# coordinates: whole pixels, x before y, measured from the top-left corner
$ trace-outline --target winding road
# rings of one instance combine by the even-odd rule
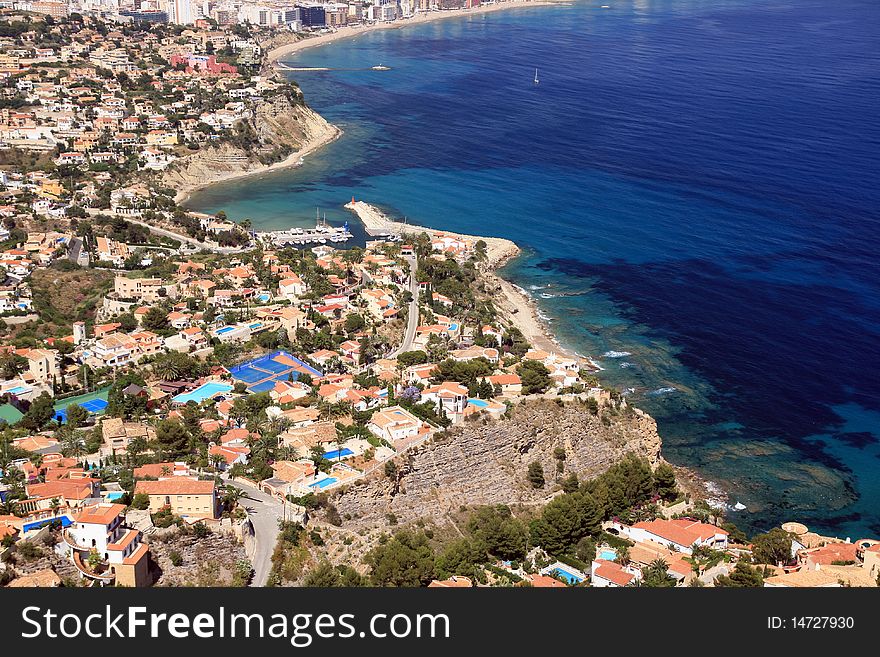
[[[272,566],[271,557],[274,550],[279,532],[279,521],[284,518],[284,504],[278,499],[240,481],[229,481],[229,484],[242,490],[244,494],[239,502],[247,511],[254,529],[255,539],[255,550],[252,562],[254,573],[251,583],[252,587],[265,587]]]

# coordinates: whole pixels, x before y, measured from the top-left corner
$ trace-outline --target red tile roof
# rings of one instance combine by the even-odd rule
[[[210,480],[197,480],[184,477],[175,477],[175,478],[156,481],[137,481],[135,488],[135,493],[145,493],[149,495],[209,495],[214,493],[214,481]]]

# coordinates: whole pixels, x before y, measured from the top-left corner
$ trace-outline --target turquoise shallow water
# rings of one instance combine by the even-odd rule
[[[880,198],[880,131],[875,116],[880,87],[880,5],[867,0],[665,1],[615,2],[609,11],[585,0],[566,7],[522,9],[374,33],[299,53],[295,64],[346,69],[295,74],[311,105],[346,131],[342,138],[306,160],[300,168],[214,187],[194,196],[192,206],[249,218],[262,229],[311,224],[318,206],[336,224],[352,218],[341,206],[353,195],[424,225],[514,238],[526,251],[504,274],[535,295],[562,342],[600,359],[604,379],[658,418],[667,459],[694,467],[749,507],[732,518],[746,526],[760,529],[790,518],[842,535],[880,534],[880,382],[880,277],[876,260]],[[379,62],[392,67],[388,72],[364,71]],[[531,81],[538,66],[541,84]]]

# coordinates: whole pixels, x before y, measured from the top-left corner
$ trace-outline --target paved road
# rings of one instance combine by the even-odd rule
[[[253,559],[254,575],[251,584],[254,588],[265,586],[271,569],[271,556],[274,550],[279,532],[278,521],[283,519],[284,513],[283,505],[281,501],[255,488],[237,481],[229,481],[230,485],[240,488],[245,494],[239,502],[246,508],[254,528],[255,536],[255,553]]]
[[[418,283],[416,279],[417,261],[416,256],[407,257],[410,271],[409,282],[409,289],[412,295],[412,300],[409,307],[408,314],[408,320],[404,339],[400,347],[388,355],[388,358],[394,358],[400,354],[411,350],[412,344],[415,337],[419,319],[419,300]]]
[[[189,245],[199,250],[203,249],[217,253],[224,254],[238,253],[246,249],[235,247],[222,247],[212,243],[202,242],[192,237],[158,227],[131,217],[124,216],[123,219],[127,222],[145,227],[155,234],[173,239]],[[87,211],[90,215],[105,214],[112,214],[110,211],[96,208],[88,208]]]

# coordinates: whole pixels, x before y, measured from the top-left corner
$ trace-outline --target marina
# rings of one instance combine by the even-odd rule
[[[307,229],[296,227],[283,230],[267,231],[255,233],[255,238],[266,245],[279,247],[334,243],[343,243],[351,240],[353,236],[349,229],[349,225],[346,221],[342,227],[333,226],[327,223],[326,218],[322,220],[319,216],[314,229]]]

